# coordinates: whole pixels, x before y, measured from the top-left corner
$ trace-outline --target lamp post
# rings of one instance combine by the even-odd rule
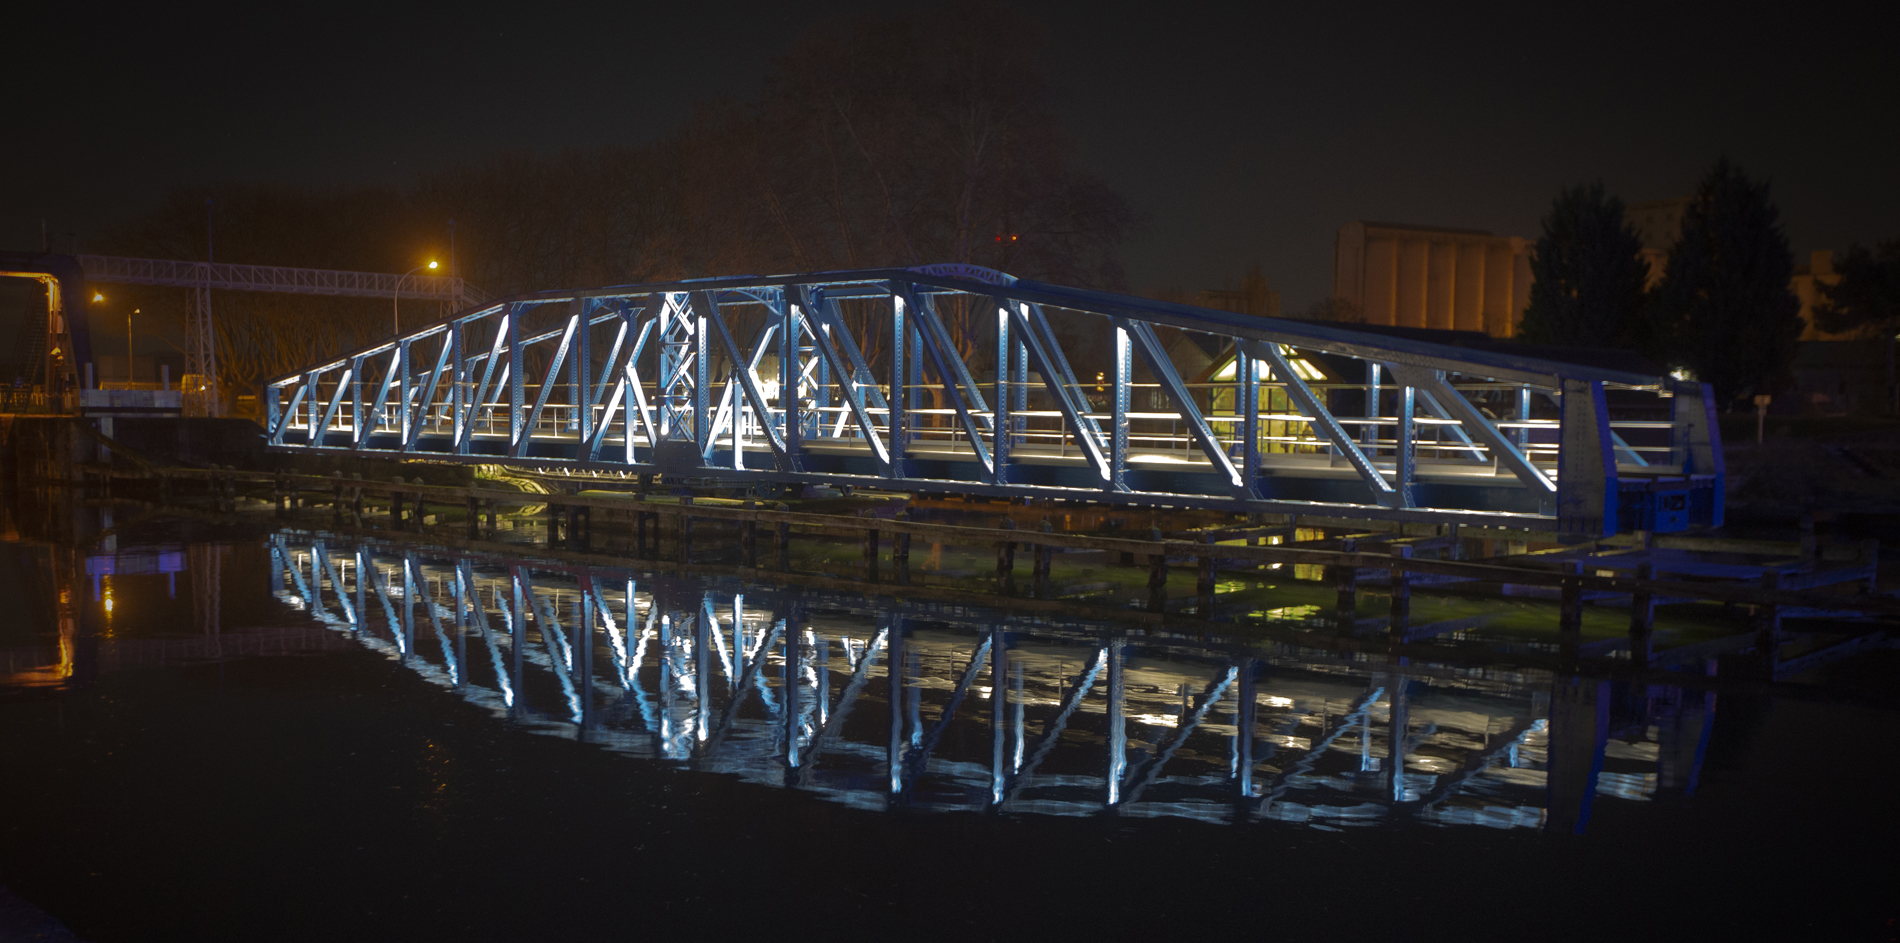
[[[413,268],[399,277],[392,295],[392,325],[395,334],[400,335],[399,316],[399,303],[400,287],[404,280],[415,273],[424,269],[432,270],[438,268],[438,263],[433,260],[423,265]]]

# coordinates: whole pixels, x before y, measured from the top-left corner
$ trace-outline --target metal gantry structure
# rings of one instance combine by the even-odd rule
[[[769,277],[722,278],[522,295],[468,308],[424,327],[269,382],[265,391],[269,447],[525,466],[586,476],[651,475],[762,486],[830,485],[1519,528],[1593,536],[1635,530],[1665,532],[1721,524],[1724,472],[1710,389],[1694,382],[1410,340],[1331,324],[1264,318],[1033,282],[963,264]]]
[[[216,416],[222,411],[218,402],[219,383],[211,299],[212,290],[305,294],[344,297],[395,297],[406,292],[413,300],[442,302],[455,311],[485,301],[485,295],[459,277],[408,275],[241,264],[83,255],[76,258],[88,282],[179,287],[188,289],[185,374],[197,385],[202,410]]]
[[[272,540],[273,588],[281,600],[502,718],[642,758],[808,791],[853,806],[1088,815],[1106,813],[1340,825],[1403,820],[1583,831],[1598,795],[1645,799],[1660,790],[1693,791],[1713,715],[1713,696],[1654,684],[1618,696],[1609,683],[1532,672],[1472,672],[1448,665],[1385,666],[1291,646],[1119,635],[1100,625],[1059,620],[1009,625],[984,609],[755,586],[719,585],[621,570],[281,534]]]
[[[87,283],[148,285],[187,288],[186,374],[199,386],[199,408],[218,415],[218,373],[211,296],[213,290],[284,293],[350,297],[405,297],[420,301],[436,301],[455,311],[485,303],[486,295],[460,277],[378,273],[288,267],[88,255],[75,256],[50,253],[0,252],[0,277],[25,277],[43,282],[47,290],[45,332],[30,342],[25,380],[42,388],[34,397],[44,405],[57,393],[81,389],[92,360]],[[51,411],[70,411],[70,404]]]

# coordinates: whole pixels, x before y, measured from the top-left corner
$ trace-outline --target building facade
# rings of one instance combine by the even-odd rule
[[[1520,237],[1502,237],[1483,231],[1357,221],[1342,225],[1336,237],[1333,298],[1356,307],[1365,323],[1374,325],[1473,331],[1496,337],[1512,337],[1530,295],[1530,241]]]

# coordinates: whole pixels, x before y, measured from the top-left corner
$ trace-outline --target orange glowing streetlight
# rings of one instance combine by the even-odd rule
[[[399,314],[399,298],[401,285],[405,279],[414,274],[425,269],[434,270],[438,268],[438,262],[433,260],[413,268],[399,277],[392,295],[392,326],[395,334],[400,335]]]

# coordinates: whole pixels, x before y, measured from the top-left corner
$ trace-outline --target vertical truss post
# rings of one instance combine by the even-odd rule
[[[352,358],[350,392],[350,408],[351,440],[354,447],[360,447],[363,438],[364,400],[365,385],[363,369],[366,357],[360,355]]]
[[[452,363],[450,407],[452,420],[451,433],[455,454],[468,454],[468,447],[464,432],[464,422],[473,417],[467,416],[469,372],[465,349],[467,329],[465,322],[457,321],[450,326],[450,356]]]
[[[829,429],[836,428],[842,435],[843,423],[828,427],[826,420],[833,405],[832,386],[834,380],[829,359],[821,354],[813,363],[814,430],[814,437],[821,438],[827,437]],[[832,340],[833,328],[829,320],[818,316],[819,309],[814,305],[808,305],[803,309],[814,313],[807,321],[812,334],[814,348],[821,350],[829,349]],[[848,386],[853,378],[841,371],[836,381],[842,386]]]
[[[1377,420],[1381,413],[1381,364],[1375,361],[1366,361],[1367,386],[1365,394],[1365,415],[1368,419]],[[1369,448],[1376,449],[1380,433],[1379,426],[1376,422],[1361,424],[1361,439]]]
[[[1526,386],[1521,386],[1516,390],[1515,401],[1515,418],[1520,423],[1527,423],[1530,418],[1532,390]],[[1530,431],[1528,427],[1520,425],[1515,431],[1516,444],[1521,450],[1528,444]]]
[[[592,406],[593,402],[591,330],[588,319],[592,305],[584,299],[576,298],[572,304],[578,323],[573,369],[573,385],[572,399],[577,413],[576,420],[580,443],[591,441],[593,428]]]
[[[783,420],[783,441],[788,457],[794,468],[798,467],[802,450],[801,419],[799,412],[799,386],[801,378],[799,331],[799,309],[794,300],[794,290],[788,284],[782,294],[779,314],[781,321],[778,333],[779,349],[779,399]]]
[[[908,409],[913,414],[923,407],[922,333],[923,325],[912,318],[905,335],[909,340],[908,366],[909,388]],[[914,434],[915,418],[909,418],[904,428],[908,437],[904,440],[906,447],[910,439],[908,434]],[[944,381],[946,385],[951,381],[945,376]]]
[[[1236,377],[1238,382],[1236,393],[1236,410],[1241,419],[1240,426],[1241,463],[1242,481],[1248,497],[1259,497],[1258,473],[1260,464],[1258,416],[1260,388],[1257,363],[1243,344],[1235,344]]]
[[[1114,491],[1129,491],[1126,479],[1129,451],[1130,424],[1129,415],[1132,381],[1132,342],[1126,322],[1121,318],[1112,319],[1114,339],[1113,354],[1114,375],[1111,397],[1110,466],[1111,476],[1107,486]]]
[[[1397,402],[1394,444],[1394,472],[1395,506],[1402,508],[1415,507],[1416,447],[1417,427],[1414,420],[1417,389],[1409,384],[1396,387]]]
[[[1013,338],[1011,361],[1011,369],[1015,384],[1011,388],[1013,397],[1011,401],[1013,442],[1018,445],[1026,441],[1023,435],[1027,426],[1027,416],[1020,415],[1028,410],[1028,361],[1029,349],[1027,344],[1021,337]]]
[[[893,479],[901,479],[907,476],[906,460],[908,437],[908,422],[907,407],[911,406],[914,387],[911,381],[911,374],[916,365],[916,351],[909,349],[911,330],[903,296],[892,294],[891,394],[888,398],[888,412],[887,435],[890,451],[887,475]]]
[[[406,443],[410,441],[412,400],[414,393],[411,382],[411,342],[406,339],[400,342],[397,360],[398,378],[398,393],[400,404],[398,408],[400,418],[396,428],[399,443]]]
[[[1010,414],[1013,402],[1011,382],[1012,356],[1010,321],[1006,299],[992,298],[989,302],[996,312],[997,334],[994,417],[992,427],[992,453],[997,484],[1007,484],[1010,477],[1008,467],[1012,442]]]
[[[717,304],[715,291],[702,292],[702,302],[691,321],[690,346],[693,374],[692,386],[693,440],[701,456],[709,454],[713,447],[712,415],[710,399],[712,350],[706,339],[710,331],[711,306]]]
[[[525,315],[526,307],[522,305],[514,305],[507,322],[507,331],[509,391],[509,409],[510,447],[511,451],[523,435],[525,389],[524,384],[524,353],[522,348],[520,323]]]

